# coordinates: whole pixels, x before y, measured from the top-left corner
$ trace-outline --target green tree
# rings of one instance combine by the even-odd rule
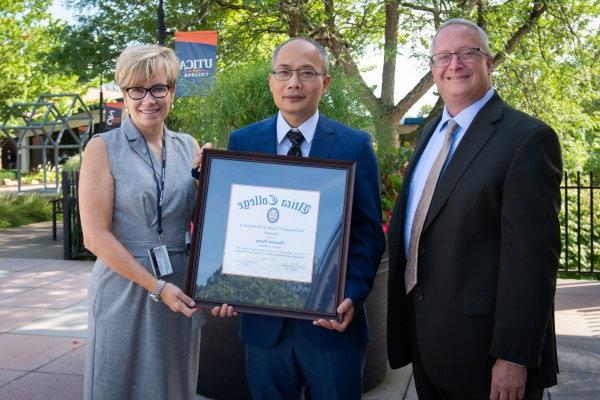
[[[166,20],[169,31],[211,29],[220,31],[219,67],[223,70],[258,59],[267,57],[274,44],[292,36],[307,36],[322,42],[332,53],[335,63],[343,68],[346,74],[357,82],[365,106],[371,115],[377,147],[381,156],[392,153],[399,136],[398,123],[406,113],[433,85],[432,75],[426,70],[429,43],[434,30],[448,17],[466,17],[478,22],[490,35],[497,81],[508,83],[501,86],[501,94],[514,79],[510,71],[533,69],[535,75],[541,63],[529,64],[533,58],[545,59],[546,70],[566,61],[563,57],[553,55],[557,49],[576,49],[570,53],[579,65],[587,65],[594,60],[587,57],[578,58],[580,50],[591,44],[590,23],[598,18],[600,7],[597,0],[534,0],[477,0],[400,1],[396,0],[203,0],[165,0]],[[81,11],[78,25],[70,32],[80,46],[85,44],[76,33],[87,34],[89,48],[112,59],[126,43],[133,41],[156,41],[156,4],[138,0],[110,0],[101,2],[92,13],[88,11],[98,3],[92,0],[78,0],[73,6]],[[423,61],[425,71],[421,80],[401,99],[395,91],[396,59],[402,56],[416,57]],[[357,61],[367,56],[374,46],[383,50],[383,70],[381,80],[381,95],[377,97],[361,76]],[[553,86],[550,73],[532,81],[523,81],[518,93],[510,92],[510,101],[524,106],[525,111],[533,112],[530,102],[522,101],[529,92],[544,97],[548,92],[546,86]],[[548,116],[556,116],[561,112],[555,103],[549,105]],[[92,31],[102,33],[108,42],[93,38]],[[431,116],[440,111],[440,102],[433,109]],[[512,67],[500,67],[509,60]],[[409,48],[410,55],[398,53]]]
[[[0,60],[0,77],[0,120],[4,121],[7,116],[7,111],[12,103],[35,100],[38,94],[70,91],[79,86],[75,77],[67,76],[48,62],[48,57],[56,49],[62,28],[61,24],[53,20],[47,12],[52,0],[0,0]]]
[[[238,66],[225,70],[218,76],[216,86],[208,96],[177,99],[176,106],[169,116],[169,124],[172,128],[194,135],[201,143],[210,142],[220,148],[226,148],[229,133],[236,129],[271,116],[277,112],[268,85],[267,78],[270,68],[270,61],[264,60]],[[333,68],[330,72],[334,82],[321,101],[320,110],[325,114],[348,125],[361,129],[369,129],[371,125],[367,110],[362,103],[356,82],[345,76],[341,70]]]
[[[600,129],[600,97],[598,91],[600,87],[600,67],[598,63],[600,36],[598,32],[598,5],[591,2],[575,2],[557,1],[553,9],[549,10],[527,37],[523,38],[515,48],[510,57],[506,57],[494,75],[494,84],[504,98],[517,108],[525,110],[543,120],[553,127],[560,136],[564,159],[565,171],[599,170],[596,162],[598,151],[598,133]]]
[[[562,141],[566,168],[573,169],[585,167],[597,169],[599,165],[598,113],[600,101],[598,64],[600,1],[596,0],[410,0],[170,0],[164,2],[169,30],[219,30],[219,74],[236,86],[234,73],[239,66],[266,59],[275,44],[294,36],[310,37],[325,45],[332,55],[333,61],[355,85],[355,90],[371,118],[367,128],[373,135],[382,173],[384,212],[389,212],[417,133],[400,138],[399,121],[407,112],[434,84],[427,65],[431,38],[442,22],[448,18],[463,17],[475,21],[489,33],[495,70],[493,79],[499,92],[509,103],[544,120],[556,129]],[[156,5],[139,0],[106,0],[90,12],[97,2],[90,0],[78,0],[73,7],[82,11],[78,23],[69,34],[80,46],[111,59],[128,43],[134,41],[156,42]],[[219,100],[187,100],[180,103],[182,107],[174,116],[184,129],[196,118],[195,127],[203,126],[199,118],[225,116],[221,122],[210,118],[204,126],[213,128],[213,135],[236,127],[261,113],[268,115],[274,111],[263,78],[257,75],[248,95],[235,96],[222,91]],[[395,91],[397,57],[414,57],[423,64],[423,77],[404,97]],[[382,50],[381,94],[376,96],[374,88],[363,80],[358,61],[371,56],[374,48]],[[434,107],[428,110],[427,121],[439,114],[444,103],[439,98]],[[86,33],[89,40],[85,43],[78,34]],[[184,118],[182,109],[193,115]],[[238,85],[236,93],[247,91]],[[199,111],[195,107],[216,109]],[[218,143],[224,141],[222,137],[213,139]],[[94,71],[88,66],[81,66],[88,71]]]

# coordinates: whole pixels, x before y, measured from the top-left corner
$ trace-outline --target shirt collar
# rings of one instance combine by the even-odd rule
[[[131,141],[139,139],[142,135],[135,126],[132,121],[130,117],[128,117],[123,119],[121,126],[122,132],[123,130],[128,140]],[[174,132],[170,131],[163,123],[163,132],[167,137],[172,138],[174,137]]]
[[[454,117],[450,116],[446,106],[445,105],[439,127],[443,126],[449,119],[453,118],[461,129],[465,132],[469,127],[478,113],[491,98],[495,92],[495,88],[490,88],[483,97],[464,109],[458,114]]]
[[[289,130],[294,129],[300,131],[303,135],[306,142],[310,144],[313,140],[317,125],[319,117],[319,111],[317,110],[312,116],[298,127],[296,128],[292,128],[287,122],[280,111],[278,112],[276,128],[277,130],[277,141],[279,145],[285,137]]]

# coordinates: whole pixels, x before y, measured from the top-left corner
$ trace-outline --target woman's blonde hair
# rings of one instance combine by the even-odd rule
[[[115,82],[121,89],[125,89],[131,86],[145,82],[151,79],[156,75],[164,71],[166,73],[167,83],[173,90],[180,71],[180,62],[172,49],[163,46],[144,44],[135,44],[127,47],[120,55],[117,60],[115,70]]]

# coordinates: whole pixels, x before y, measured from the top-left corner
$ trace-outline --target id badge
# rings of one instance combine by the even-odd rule
[[[173,271],[166,246],[167,245],[162,245],[148,250],[149,258],[153,269],[154,275],[158,278],[166,277],[173,274]]]
[[[185,239],[186,253],[188,256],[190,251],[191,245],[191,235],[190,231],[186,231],[185,234]]]

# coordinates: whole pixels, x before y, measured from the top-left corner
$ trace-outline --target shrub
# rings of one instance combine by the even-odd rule
[[[44,172],[43,165],[38,165],[33,172],[27,174],[23,174],[21,179],[23,184],[31,184],[34,180],[40,183],[44,182]],[[46,183],[55,183],[56,174],[54,166],[48,162],[46,169]]]
[[[0,194],[0,228],[7,228],[30,224],[36,222],[47,221],[51,219],[52,215],[52,208],[48,198],[37,194],[24,194],[20,195],[14,194]]]
[[[0,171],[0,181],[2,181],[2,179],[7,179],[16,180],[16,170],[12,169],[3,169],[1,170]]]
[[[63,171],[68,171],[72,172],[75,171],[79,171],[80,167],[82,154],[81,156],[79,155],[75,155],[70,157],[63,163],[62,168]]]
[[[202,143],[210,142],[218,148],[226,148],[229,133],[244,126],[274,115],[277,111],[270,92],[267,80],[271,64],[267,61],[246,64],[220,73],[216,85],[208,96],[180,98],[176,102],[176,106],[169,116],[168,126],[172,129],[191,134]],[[323,114],[355,128],[373,131],[369,116],[362,102],[358,83],[344,75],[341,71],[335,69],[331,70],[332,84],[320,102],[319,109]]]
[[[399,192],[404,180],[404,176],[411,156],[414,150],[409,142],[405,142],[400,147],[389,159],[379,159],[379,165],[381,180],[381,192],[382,218],[384,231],[387,235],[392,212]]]

